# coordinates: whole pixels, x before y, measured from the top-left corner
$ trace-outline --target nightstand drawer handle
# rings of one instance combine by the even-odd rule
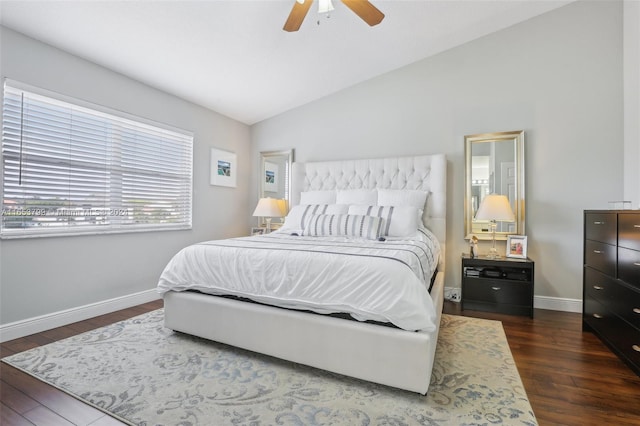
[[[637,352],[640,352],[640,345],[632,345],[632,349]]]
[[[605,289],[601,286],[595,285],[592,287],[596,290],[602,290]]]
[[[606,223],[603,221],[594,221],[593,224],[596,225],[603,225]]]
[[[633,265],[636,266],[640,266],[640,262],[634,262]]]
[[[598,250],[594,250],[592,251],[596,254],[601,254],[604,252],[599,250]]]
[[[640,314],[640,308],[633,308],[633,310],[632,311],[637,314]]]
[[[640,225],[636,224],[635,226],[634,224],[634,228],[640,228]]]
[[[501,288],[502,287],[497,287],[494,286],[490,288],[495,291],[499,291]]]
[[[594,312],[593,317],[599,319],[603,318],[603,316],[599,314],[595,313]]]

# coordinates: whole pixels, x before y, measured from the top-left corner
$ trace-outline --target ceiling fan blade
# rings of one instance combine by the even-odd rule
[[[379,24],[383,20],[385,16],[381,11],[374,6],[367,0],[341,0],[344,4],[369,25],[372,26]]]
[[[298,31],[310,7],[314,0],[305,0],[301,3],[295,1],[287,20],[283,28],[286,31],[291,32]]]

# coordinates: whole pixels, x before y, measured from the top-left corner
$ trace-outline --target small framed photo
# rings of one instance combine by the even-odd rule
[[[261,227],[252,227],[251,230],[251,236],[263,235],[265,232],[265,228]]]
[[[236,154],[230,152],[213,148],[211,149],[210,180],[210,184],[214,185],[232,187],[236,187],[237,168],[236,159]]]
[[[506,256],[512,258],[518,258],[527,259],[527,237],[518,235],[507,235],[507,243]]]

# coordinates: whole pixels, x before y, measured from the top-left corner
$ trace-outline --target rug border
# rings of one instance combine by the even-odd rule
[[[1,362],[26,374],[33,378],[66,394],[81,402],[94,408],[106,415],[130,426],[137,426],[138,424],[128,420],[101,407],[63,388],[49,382],[43,380],[31,372],[11,363],[8,358],[33,349],[77,338],[79,336],[92,333],[96,330],[121,323],[127,323],[137,318],[146,316],[158,311],[163,311],[165,308],[158,308],[136,316],[92,329],[58,340],[6,356],[0,359]],[[469,319],[497,323],[500,327],[504,339],[507,344],[507,348],[512,359],[514,359],[514,365],[520,385],[528,401],[531,408],[531,414],[537,423],[537,418],[534,412],[519,371],[511,350],[502,321],[490,319],[472,317],[468,317],[463,315],[448,314],[442,313],[443,316],[452,317],[448,320],[458,317]]]

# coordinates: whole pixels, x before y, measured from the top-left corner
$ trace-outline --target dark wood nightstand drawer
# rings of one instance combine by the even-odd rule
[[[521,305],[529,305],[531,302],[531,286],[525,283],[502,280],[477,280],[466,285],[463,297],[467,300],[473,300],[491,303]]]
[[[519,259],[503,258],[499,259],[473,258],[463,255],[462,260],[462,309],[476,310],[517,315],[527,315],[533,318],[534,268],[534,262],[529,259]]]
[[[618,278],[640,289],[640,251],[639,251],[618,247]]]
[[[620,214],[618,220],[618,244],[619,246],[635,250],[640,250],[640,214],[628,213],[630,214]]]
[[[585,243],[585,264],[606,274],[611,276],[615,276],[616,268],[616,247],[598,241],[586,240]]]
[[[617,215],[614,213],[585,213],[585,239],[597,241],[613,245],[617,244]]]

